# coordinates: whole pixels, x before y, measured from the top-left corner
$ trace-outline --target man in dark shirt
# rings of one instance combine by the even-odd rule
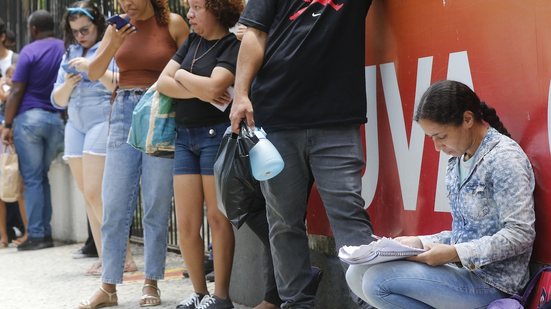
[[[239,22],[249,27],[245,33],[239,53],[235,86],[236,94],[230,116],[233,131],[237,133],[241,119],[246,119],[249,126],[256,125],[265,129],[268,138],[280,152],[285,162],[285,169],[277,176],[261,183],[267,204],[267,213],[278,291],[284,303],[281,308],[313,308],[319,275],[310,265],[308,242],[304,220],[309,190],[314,179],[330,220],[337,246],[367,244],[373,240],[370,220],[364,209],[364,201],[361,195],[361,173],[365,164],[360,127],[366,120],[366,101],[364,68],[365,46],[365,20],[371,0],[250,0]]]
[[[48,177],[49,166],[57,154],[63,149],[64,126],[60,113],[50,104],[50,97],[64,51],[64,45],[62,41],[53,37],[54,23],[52,17],[48,11],[39,10],[30,15],[28,19],[28,27],[32,42],[22,49],[13,78],[13,87],[6,104],[4,127],[2,134],[2,142],[7,145],[14,144],[19,157],[19,166],[24,182],[25,188],[24,192],[28,221],[28,237],[27,241],[18,246],[18,250],[35,250],[53,246],[51,227],[50,223],[52,214],[51,195]]]

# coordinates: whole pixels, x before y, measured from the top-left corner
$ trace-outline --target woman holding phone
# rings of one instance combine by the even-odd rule
[[[99,79],[105,74],[114,58],[119,70],[119,81],[111,111],[103,185],[103,200],[104,210],[102,228],[103,267],[100,287],[90,299],[79,304],[81,309],[116,306],[118,302],[115,285],[122,283],[125,256],[128,249],[128,235],[139,193],[141,188],[143,210],[145,278],[139,305],[143,307],[157,306],[161,304],[160,292],[156,282],[164,277],[168,227],[172,196],[172,179],[171,175],[173,160],[146,155],[126,143],[131,121],[133,109],[147,89],[157,80],[163,68],[186,38],[189,32],[188,26],[180,15],[171,13],[166,0],[119,0],[118,2],[125,13],[122,17],[129,20],[128,24],[119,29],[114,25],[109,26],[94,58],[90,63],[88,75],[91,80]]]
[[[70,6],[63,17],[62,27],[67,50],[62,60],[57,79],[51,97],[52,104],[59,108],[68,108],[68,121],[65,127],[65,137],[64,158],[68,163],[72,174],[85,199],[86,210],[95,244],[101,258],[101,229],[102,211],[101,190],[105,159],[109,113],[111,108],[110,103],[111,94],[116,85],[114,71],[108,70],[96,81],[91,81],[87,75],[90,61],[95,55],[106,28],[104,17],[90,1],[77,1]],[[136,266],[129,251],[126,257],[124,271],[137,271]],[[93,264],[86,274],[91,275],[101,275],[101,260]]]

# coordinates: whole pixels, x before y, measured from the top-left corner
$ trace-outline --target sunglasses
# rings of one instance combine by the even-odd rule
[[[90,28],[93,24],[92,23],[88,25],[80,28],[81,29],[73,29],[71,30],[74,37],[77,37],[78,35],[79,34],[83,36],[87,36],[89,34],[90,30]]]

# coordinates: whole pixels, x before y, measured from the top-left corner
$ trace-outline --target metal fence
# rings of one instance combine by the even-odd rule
[[[62,38],[62,32],[59,25],[66,8],[75,0],[0,0],[0,16],[6,24],[7,28],[15,33],[17,40],[17,50],[29,42],[27,31],[27,19],[31,12],[42,9],[49,11],[54,17],[56,36]],[[143,235],[142,214],[141,201],[139,201],[134,217],[131,234],[131,241],[141,243],[143,243]],[[168,227],[169,231],[169,237],[168,241],[170,250],[179,251],[177,229],[174,203],[172,203],[171,208],[172,209]],[[93,3],[102,11],[105,16],[111,16],[121,12],[120,6],[116,0],[94,0]],[[181,15],[185,18],[185,10],[183,6],[183,0],[169,0],[169,4],[172,11]],[[205,220],[202,231],[205,241],[205,249],[210,242],[210,235],[208,227]]]
[[[138,243],[143,243],[143,229],[142,220],[141,195],[139,195],[138,206],[136,209],[133,220],[131,229],[130,238],[131,242]],[[171,212],[169,220],[168,229],[168,249],[175,252],[179,252],[178,240],[177,225],[175,210],[174,200],[173,198],[171,205]],[[205,215],[203,224],[201,232],[205,243],[205,249],[209,248],[210,241],[211,239],[207,221]]]

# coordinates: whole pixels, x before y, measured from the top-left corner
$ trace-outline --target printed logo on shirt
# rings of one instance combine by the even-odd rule
[[[318,3],[324,6],[325,7],[329,6],[335,10],[335,11],[339,11],[343,6],[344,5],[343,3],[339,4],[337,4],[332,0],[304,0],[304,2],[309,3],[311,3],[298,11],[289,17],[290,20],[295,20],[300,16],[311,6],[316,3]],[[316,13],[312,13],[312,17],[317,17],[321,15],[321,11]]]

